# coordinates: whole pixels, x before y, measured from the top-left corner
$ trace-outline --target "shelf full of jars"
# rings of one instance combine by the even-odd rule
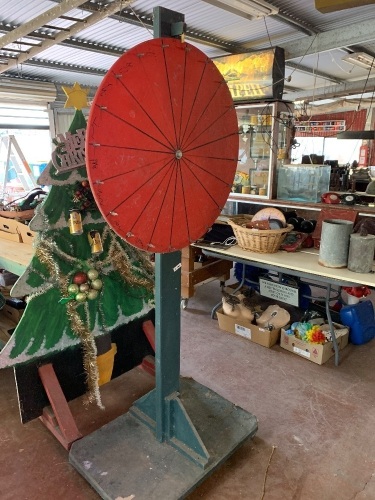
[[[236,106],[239,136],[239,152],[237,168],[231,192],[228,201],[246,201],[250,199],[271,199],[276,198],[277,188],[277,165],[281,163],[288,163],[293,129],[293,104],[286,101],[275,101],[252,104],[244,104]]]

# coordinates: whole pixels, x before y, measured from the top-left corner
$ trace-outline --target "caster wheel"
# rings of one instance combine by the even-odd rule
[[[188,299],[181,299],[181,309],[183,309],[183,310],[187,308],[188,303]]]

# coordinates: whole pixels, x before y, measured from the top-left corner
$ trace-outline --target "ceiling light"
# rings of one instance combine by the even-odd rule
[[[262,0],[205,0],[206,2],[230,12],[240,16],[251,20],[261,18],[269,15],[278,14],[279,9]]]
[[[375,69],[375,58],[366,53],[362,52],[357,52],[359,53],[352,53],[347,55],[342,58],[342,60],[355,65],[363,67],[367,69],[371,68]]]

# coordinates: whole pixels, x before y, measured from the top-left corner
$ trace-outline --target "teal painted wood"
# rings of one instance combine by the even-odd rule
[[[164,399],[179,391],[180,357],[180,300],[181,278],[181,251],[163,254],[155,254],[155,321],[156,343],[155,352],[156,356],[155,365],[156,387],[156,436],[159,441],[164,441],[169,434],[168,425],[169,411]]]
[[[21,276],[24,272],[27,266],[18,263],[13,261],[11,256],[1,255],[0,256],[0,268],[4,269],[18,276]],[[0,243],[0,248],[1,246],[1,241]]]

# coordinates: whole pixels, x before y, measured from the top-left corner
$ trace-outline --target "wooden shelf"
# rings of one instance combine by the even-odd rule
[[[290,209],[305,209],[317,211],[329,208],[340,210],[344,209],[347,210],[351,210],[359,212],[359,215],[366,215],[375,217],[375,207],[370,207],[363,205],[355,205],[335,204],[300,202],[294,201],[292,200],[264,199],[256,197],[248,198],[240,197],[233,194],[228,201],[231,202],[236,202],[271,206],[284,207]],[[354,193],[360,196],[368,196],[364,193]],[[346,194],[340,192],[339,195]]]

